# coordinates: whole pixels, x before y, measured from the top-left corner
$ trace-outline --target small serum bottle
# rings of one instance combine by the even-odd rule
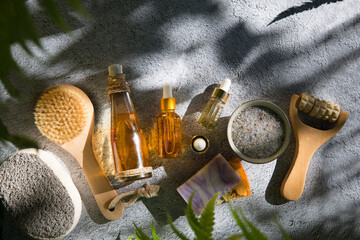
[[[161,109],[162,113],[158,116],[157,121],[158,143],[158,158],[180,158],[182,155],[182,147],[181,124],[181,119],[175,112],[176,107],[175,98],[172,97],[172,90],[170,84],[164,84],[163,89],[163,97],[160,101]]]
[[[221,114],[227,100],[229,96],[228,92],[231,84],[231,80],[227,78],[225,78],[222,83],[220,87],[215,89],[201,114],[200,119],[199,117],[198,123],[207,128],[211,130],[215,127],[218,120]]]

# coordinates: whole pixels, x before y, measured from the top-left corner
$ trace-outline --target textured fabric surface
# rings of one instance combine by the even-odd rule
[[[48,239],[57,238],[65,234],[72,226],[75,212],[73,203],[68,193],[65,188],[49,167],[44,164],[37,155],[25,153],[16,153],[3,163],[0,168],[0,196],[6,210],[22,230],[26,233],[35,238],[46,238]]]
[[[22,93],[22,101],[11,98],[0,85],[0,99],[10,110],[1,114],[1,118],[12,133],[25,135],[37,140],[41,147],[53,152],[65,162],[80,193],[84,204],[81,218],[77,227],[64,239],[115,239],[120,231],[121,239],[126,239],[133,234],[133,221],[149,234],[153,222],[161,239],[176,239],[166,219],[166,212],[170,213],[175,225],[190,238],[194,237],[184,214],[185,202],[175,190],[220,152],[227,160],[234,156],[227,141],[226,127],[230,114],[243,102],[256,99],[266,99],[278,105],[288,114],[290,98],[293,93],[307,92],[315,96],[338,104],[351,115],[338,135],[323,145],[314,155],[310,163],[303,194],[297,202],[286,202],[279,194],[280,185],[292,160],[295,149],[294,135],[283,155],[271,163],[259,165],[242,162],[249,181],[252,193],[248,198],[238,199],[232,203],[235,209],[241,205],[245,215],[267,235],[272,239],[281,239],[281,233],[272,220],[274,215],[294,239],[360,239],[360,186],[359,182],[360,122],[359,99],[360,59],[360,0],[350,0],[327,4],[288,17],[267,26],[281,12],[301,4],[306,0],[152,0],[84,0],[85,7],[92,15],[90,22],[74,14],[62,1],[58,1],[65,17],[72,28],[71,34],[63,34],[54,26],[35,0],[28,0],[27,4],[37,25],[44,51],[30,45],[35,57],[29,56],[17,46],[13,46],[12,53],[32,82],[25,82],[12,75],[10,81]],[[182,159],[159,159],[151,151],[151,165],[155,168],[150,183],[161,185],[159,197],[140,200],[125,210],[121,219],[108,223],[101,217],[84,175],[77,163],[71,156],[40,134],[36,128],[32,111],[36,99],[46,88],[56,84],[73,84],[83,90],[91,99],[95,108],[96,130],[110,128],[110,109],[106,95],[107,79],[107,67],[114,63],[122,63],[130,85],[132,98],[149,145],[154,141],[153,125],[160,111],[160,101],[163,83],[171,83],[177,104],[176,111],[182,119],[184,153]],[[213,90],[226,76],[233,80],[229,98],[216,128],[210,133],[196,123],[202,109]],[[240,232],[226,205],[216,206],[214,239],[223,239]],[[189,147],[189,141],[194,134],[205,134],[210,140],[209,150],[203,155],[194,154]],[[3,234],[5,239],[25,239],[6,217]],[[142,186],[147,181],[140,181],[119,187],[118,192],[134,190]],[[0,150],[2,160],[15,151],[14,146],[4,146]],[[109,142],[105,139],[102,147],[109,149]]]

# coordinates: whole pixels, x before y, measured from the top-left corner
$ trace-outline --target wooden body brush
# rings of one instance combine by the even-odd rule
[[[84,172],[93,194],[99,208],[105,218],[109,220],[114,220],[118,219],[122,216],[124,209],[123,203],[120,200],[112,211],[108,209],[109,203],[118,195],[110,183],[103,171],[99,166],[92,149],[92,139],[94,124],[94,108],[89,98],[82,90],[70,85],[57,85],[46,90],[39,98],[36,104],[34,113],[35,117],[35,123],[42,134],[61,147],[66,150],[78,161]]]
[[[296,141],[296,148],[294,157],[291,165],[282,183],[280,191],[282,196],[287,199],[293,201],[297,200],[301,195],[303,191],[307,170],[312,156],[319,147],[339,132],[345,123],[348,117],[348,112],[342,111],[338,105],[315,98],[311,95],[303,93],[299,96],[294,94],[291,99],[289,113],[290,118],[294,132]],[[312,117],[332,122],[336,122],[333,128],[326,130],[321,130],[308,126],[299,119],[298,111],[302,111]]]

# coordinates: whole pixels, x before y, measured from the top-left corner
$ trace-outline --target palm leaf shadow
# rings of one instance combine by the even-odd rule
[[[316,8],[324,4],[336,3],[337,2],[344,1],[342,0],[313,0],[309,2],[304,2],[302,5],[298,6],[292,7],[282,12],[273,19],[268,25],[268,26],[272,24],[273,23],[290,16],[306,11]]]

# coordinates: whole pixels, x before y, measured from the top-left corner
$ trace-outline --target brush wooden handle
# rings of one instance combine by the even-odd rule
[[[118,196],[117,192],[114,189],[103,171],[100,167],[96,159],[92,150],[92,145],[91,141],[88,141],[85,149],[82,161],[83,161],[83,170],[88,181],[90,187],[93,193],[95,199],[100,210],[106,219],[111,220],[116,220],[120,218],[123,214],[124,210],[124,206],[122,202],[119,202],[111,212],[108,208],[110,203],[114,198]]]
[[[339,118],[333,128],[328,130],[322,130],[316,129],[305,124],[300,120],[296,106],[296,103],[299,97],[298,95],[294,94],[291,99],[289,113],[296,141],[296,145],[295,154],[291,165],[282,183],[280,190],[282,196],[287,199],[293,201],[297,200],[302,194],[305,182],[307,170],[311,159],[316,150],[323,144],[339,132],[342,127],[345,123],[348,117],[348,112],[342,111],[340,113]]]
[[[94,108],[89,98],[83,91],[73,86],[67,85],[58,85],[57,88],[60,88],[75,92],[83,99],[86,116],[86,123],[81,133],[77,137],[66,143],[60,146],[71,153],[81,166],[91,189],[100,211],[107,220],[116,220],[120,218],[124,211],[124,206],[121,201],[116,205],[114,210],[110,211],[108,207],[111,201],[118,196],[117,192],[114,189],[100,166],[95,158],[92,146],[92,139],[94,128]]]
[[[117,192],[114,189],[100,166],[95,158],[92,146],[92,140],[94,121],[94,116],[92,116],[88,132],[84,132],[78,137],[68,143],[63,144],[62,147],[74,156],[82,168],[91,189],[100,211],[106,219],[111,220],[115,220],[119,219],[122,215],[124,211],[124,206],[121,201],[116,205],[114,210],[110,211],[108,207],[110,203],[114,198],[118,196]],[[85,145],[84,144],[84,138],[86,138]]]

